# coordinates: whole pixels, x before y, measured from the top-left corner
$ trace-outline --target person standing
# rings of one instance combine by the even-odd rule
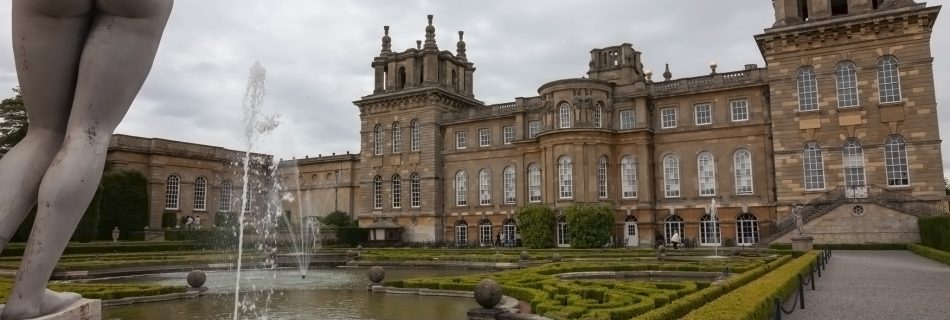
[[[673,245],[673,248],[676,249],[678,248],[678,245],[681,240],[678,232],[674,232],[674,233],[670,239],[670,241]]]

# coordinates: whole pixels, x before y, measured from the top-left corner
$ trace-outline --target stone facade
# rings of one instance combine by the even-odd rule
[[[920,241],[917,221],[918,217],[873,204],[861,203],[842,205],[822,216],[804,225],[806,235],[813,237],[815,243],[847,244],[866,243],[912,243]],[[792,237],[798,236],[798,232],[794,231],[780,237],[773,242],[790,243]]]

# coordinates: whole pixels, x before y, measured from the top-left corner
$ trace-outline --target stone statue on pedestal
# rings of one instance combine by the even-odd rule
[[[33,206],[37,205],[36,219],[9,299],[0,316],[1,320],[14,320],[34,318],[60,311],[82,298],[74,293],[60,293],[44,289],[65,247],[96,190],[103,170],[108,146],[113,132],[128,110],[150,70],[174,0],[12,0],[12,35],[17,75],[30,122],[26,137],[0,160],[0,252]]]
[[[792,213],[795,220],[795,224],[797,229],[799,233],[799,235],[803,235],[805,231],[804,230],[804,225],[803,218],[801,212],[803,208],[801,205],[797,205],[792,209]]]

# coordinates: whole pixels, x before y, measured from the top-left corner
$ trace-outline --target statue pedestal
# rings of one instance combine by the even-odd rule
[[[496,320],[500,314],[507,312],[501,309],[492,308],[490,309],[477,307],[470,310],[467,314],[468,320]]]
[[[809,251],[813,250],[813,237],[809,236],[802,235],[796,236],[791,238],[792,242],[792,250],[797,251]]]
[[[63,311],[53,314],[31,319],[32,320],[101,320],[101,300],[81,299]],[[3,305],[0,305],[0,312],[3,308]]]

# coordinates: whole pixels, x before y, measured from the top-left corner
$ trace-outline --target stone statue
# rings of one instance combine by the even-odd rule
[[[804,227],[803,218],[801,214],[801,210],[803,209],[803,206],[799,205],[795,205],[793,209],[792,210],[792,214],[795,220],[795,224],[798,231],[799,231],[799,235],[803,235],[805,231],[804,232]]]
[[[173,0],[12,0],[12,36],[18,80],[29,118],[29,129],[25,138],[0,160],[0,251],[4,247],[35,204],[39,208],[9,300],[0,315],[1,320],[29,319],[58,312],[80,299],[78,294],[53,292],[45,288],[53,270],[91,199],[101,178],[109,142],[114,130],[125,115],[149,72],[173,4]]]

